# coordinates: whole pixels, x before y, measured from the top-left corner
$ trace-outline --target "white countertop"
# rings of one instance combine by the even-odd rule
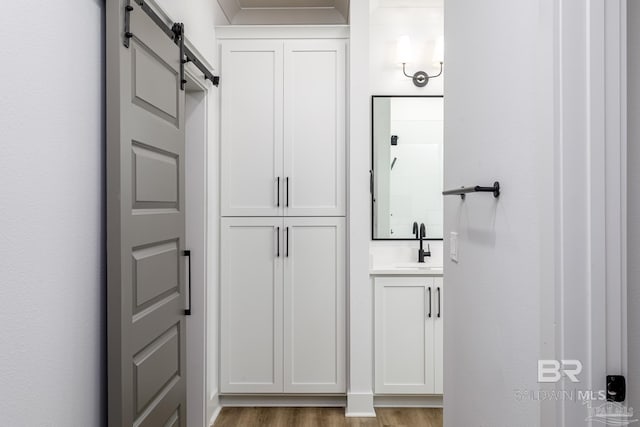
[[[384,266],[372,266],[370,269],[369,274],[373,276],[381,276],[388,275],[397,276],[401,275],[420,276],[434,276],[436,277],[443,276],[443,268],[439,266],[427,266],[416,263],[408,264]]]

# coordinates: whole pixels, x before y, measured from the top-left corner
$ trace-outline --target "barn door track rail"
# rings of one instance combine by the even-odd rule
[[[185,37],[185,27],[183,23],[174,23],[170,28],[165,22],[144,0],[133,0],[133,3],[146,13],[155,24],[172,40],[180,47],[180,70],[181,88],[184,89],[186,83],[184,71],[184,65],[190,62],[204,74],[205,80],[210,80],[214,86],[219,86],[219,76],[214,75],[213,72],[206,67],[201,59],[184,43]],[[134,35],[131,28],[130,19],[130,14],[135,9],[129,0],[125,6],[124,24],[125,24],[123,43],[125,47],[129,48],[130,44],[130,40]]]
[[[458,189],[449,190],[443,191],[442,195],[460,195],[463,200],[464,200],[467,193],[482,192],[488,192],[493,193],[494,197],[497,198],[500,196],[500,183],[496,181],[491,187],[480,186],[462,187]]]

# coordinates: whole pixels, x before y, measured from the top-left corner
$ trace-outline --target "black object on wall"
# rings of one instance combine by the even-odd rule
[[[607,375],[607,379],[606,383],[607,387],[607,401],[620,402],[624,402],[626,399],[626,380],[624,376],[620,375]]]

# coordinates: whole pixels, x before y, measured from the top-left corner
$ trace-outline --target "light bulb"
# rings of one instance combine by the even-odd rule
[[[439,64],[443,62],[444,62],[444,38],[443,36],[439,36],[436,40],[435,42],[433,55],[433,59],[434,64]]]
[[[410,37],[405,35],[398,38],[397,51],[397,63],[410,63],[412,59],[412,49]]]

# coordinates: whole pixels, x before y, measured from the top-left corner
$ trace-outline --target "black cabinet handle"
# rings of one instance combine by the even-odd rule
[[[276,231],[277,237],[277,247],[276,256],[279,257],[280,257],[280,227],[277,227]]]
[[[371,170],[369,171],[370,175],[370,192],[372,200],[375,204],[376,200],[374,192],[374,179],[373,170]]]
[[[440,287],[437,288],[438,298],[438,310],[437,317],[440,318],[441,316],[441,292]]]
[[[432,306],[432,302],[431,287],[428,287],[429,304],[428,302],[429,307],[428,318],[431,318],[432,316],[432,312],[431,308]]]
[[[286,227],[286,252],[285,256],[288,257],[289,257],[289,227]]]
[[[184,312],[185,316],[190,316],[191,314],[192,298],[192,288],[191,284],[192,280],[191,269],[191,251],[189,250],[184,250],[183,252],[183,256],[188,257],[188,307]]]
[[[372,200],[373,203],[377,202],[376,201],[376,200],[374,192],[374,174],[373,170],[370,170],[369,173],[370,173],[369,186],[370,193]]]
[[[277,177],[277,207],[280,207],[280,177]]]
[[[289,207],[289,177],[286,177],[286,207]]]

